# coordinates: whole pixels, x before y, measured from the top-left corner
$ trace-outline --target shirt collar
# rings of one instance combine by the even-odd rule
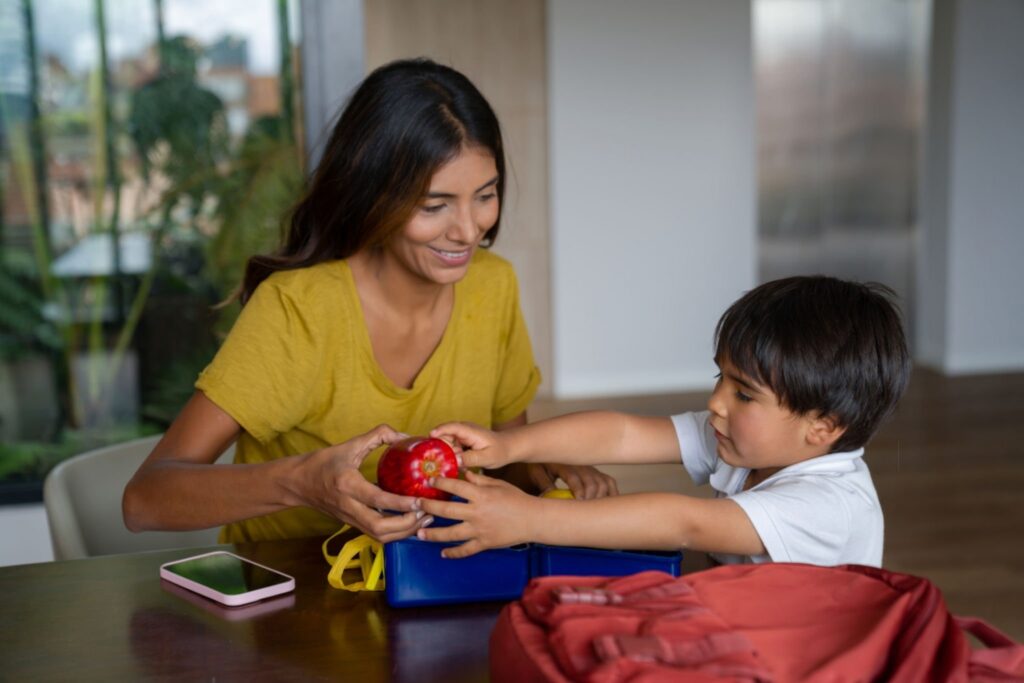
[[[829,475],[839,475],[855,471],[857,467],[857,461],[861,459],[865,449],[860,448],[855,450],[822,455],[786,467],[751,488],[757,488],[783,477],[806,474]],[[750,470],[746,468],[738,468],[727,464],[719,458],[714,472],[710,475],[709,482],[713,489],[731,494],[741,490],[744,481]]]

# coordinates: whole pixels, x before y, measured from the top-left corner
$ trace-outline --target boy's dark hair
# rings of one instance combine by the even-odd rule
[[[715,329],[715,360],[720,364],[726,360],[747,376],[772,389],[784,407],[796,413],[829,416],[846,430],[833,446],[831,452],[849,451],[864,446],[884,419],[893,411],[909,380],[910,361],[900,315],[893,301],[895,294],[889,287],[876,283],[855,283],[824,276],[796,276],[766,283],[746,293],[723,314]]]

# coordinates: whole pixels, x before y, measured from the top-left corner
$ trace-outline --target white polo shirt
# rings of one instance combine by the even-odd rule
[[[745,491],[742,486],[751,470],[730,465],[718,458],[713,428],[709,425],[709,411],[672,416],[684,465],[696,485],[709,483],[719,497],[727,497],[741,506],[754,526],[768,553],[764,555],[750,556],[711,554],[724,564],[778,562],[799,562],[827,566],[851,563],[881,567],[884,533],[882,512],[872,480],[863,456],[863,449],[823,455],[785,468]]]

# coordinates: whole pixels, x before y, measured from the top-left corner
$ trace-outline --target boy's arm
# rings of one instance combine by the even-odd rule
[[[435,436],[453,438],[468,449],[463,455],[464,465],[490,468],[499,467],[512,462],[556,462],[572,465],[661,463],[681,461],[678,440],[671,418],[639,416],[607,411],[588,411],[557,417],[506,430],[499,435],[475,425],[464,423],[451,423],[439,426],[430,433]]]
[[[467,471],[467,481],[440,478],[434,486],[466,499],[467,503],[421,500],[421,506],[430,514],[463,520],[462,524],[419,531],[419,538],[434,541],[465,541],[463,545],[443,550],[445,558],[464,557],[486,549],[528,542],[615,549],[674,550],[686,549],[745,555],[763,554],[765,550],[760,538],[746,514],[739,505],[727,499],[704,499],[669,493],[645,493],[582,501],[537,498],[523,493],[504,482]]]

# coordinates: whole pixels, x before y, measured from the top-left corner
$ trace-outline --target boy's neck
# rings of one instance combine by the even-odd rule
[[[752,488],[783,469],[782,467],[775,467],[771,468],[751,469],[744,483],[744,489]]]

